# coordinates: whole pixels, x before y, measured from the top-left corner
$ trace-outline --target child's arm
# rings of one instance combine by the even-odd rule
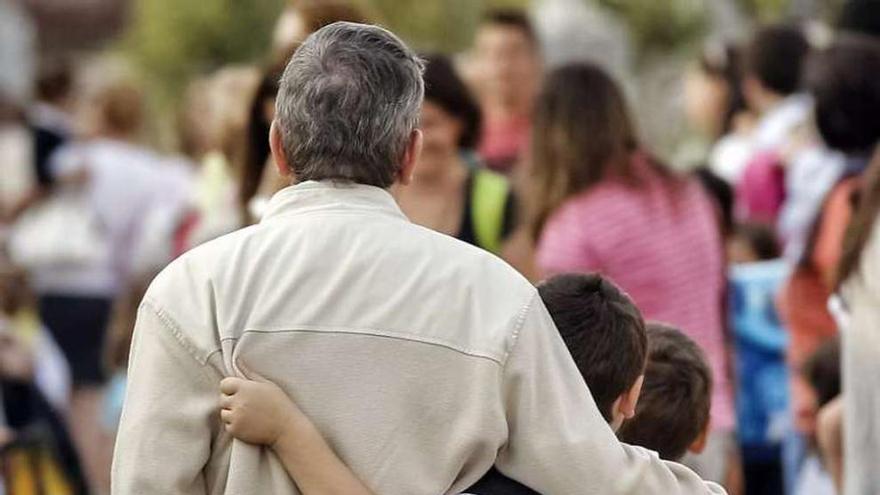
[[[249,443],[269,446],[275,451],[287,471],[304,495],[329,495],[334,494],[357,495],[372,495],[372,493],[336,455],[315,426],[286,394],[275,384],[265,380],[255,381],[227,377],[221,383],[221,418],[227,431],[236,438]]]

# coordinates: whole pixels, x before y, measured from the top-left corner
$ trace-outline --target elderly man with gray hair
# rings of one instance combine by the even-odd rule
[[[273,381],[298,402],[339,455],[376,494],[455,494],[469,487],[494,465],[504,474],[546,494],[689,494],[722,493],[682,466],[662,463],[653,453],[619,444],[594,403],[534,287],[506,264],[490,254],[408,222],[394,201],[394,189],[409,184],[422,142],[418,121],[423,92],[420,59],[392,33],[378,27],[338,22],[311,35],[293,56],[282,79],[270,141],[276,168],[295,184],[274,195],[262,222],[192,250],[168,266],[151,285],[140,308],[131,355],[127,396],[115,454],[112,491],[117,494],[296,494],[298,489],[271,451],[235,440],[223,430],[218,413],[218,383],[249,369]]]

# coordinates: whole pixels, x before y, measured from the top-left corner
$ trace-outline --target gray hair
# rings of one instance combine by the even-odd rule
[[[346,22],[337,22],[321,29],[309,36],[293,55],[282,76],[276,104],[277,124],[280,128],[284,153],[298,181],[315,180],[337,180],[387,188],[395,182],[400,164],[413,131],[417,128],[420,108],[424,94],[423,63],[416,54],[392,33],[379,27]]]

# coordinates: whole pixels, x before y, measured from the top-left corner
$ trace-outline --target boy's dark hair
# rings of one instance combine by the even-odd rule
[[[520,30],[532,45],[537,45],[537,36],[534,28],[526,13],[522,10],[509,8],[499,8],[490,10],[484,13],[480,23],[483,26],[497,26],[511,28]]]
[[[624,423],[618,434],[621,441],[657,451],[662,459],[675,461],[684,456],[688,449],[702,434],[709,422],[711,401],[712,375],[703,353],[696,343],[676,328],[659,323],[647,323],[648,357],[643,386],[634,417]]]
[[[610,422],[612,418],[612,407],[617,398],[630,389],[644,370],[647,346],[644,320],[632,300],[611,282],[597,274],[566,274],[551,278],[538,287],[540,295],[604,418]]]
[[[818,407],[824,406],[841,394],[841,345],[839,336],[834,336],[825,341],[804,363],[803,372],[807,380],[816,393]]]
[[[806,85],[814,99],[816,124],[823,139],[830,148],[847,153],[870,154],[880,137],[880,84],[880,40],[862,35],[843,35],[830,47],[817,53],[811,58],[806,71]]]
[[[780,246],[772,226],[763,223],[751,222],[737,224],[735,228],[735,235],[744,240],[753,251],[757,259],[761,261],[771,260],[778,258],[781,254]]]
[[[809,43],[801,30],[795,26],[783,25],[775,25],[765,27],[759,30],[747,48],[744,59],[744,65],[746,74],[754,76],[768,89],[781,95],[786,96],[796,92],[799,88],[803,67],[810,49]]]

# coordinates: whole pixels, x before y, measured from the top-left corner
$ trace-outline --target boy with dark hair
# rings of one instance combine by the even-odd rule
[[[553,278],[538,286],[539,293],[589,389],[602,415],[615,431],[619,429],[624,420],[633,417],[644,377],[646,356],[648,347],[644,321],[638,309],[627,295],[611,282],[599,275],[564,274]]]
[[[648,345],[648,356],[641,396],[634,417],[623,425],[618,435],[623,442],[641,446],[657,451],[663,460],[679,461],[687,452],[699,453],[705,445],[709,423],[711,401],[712,375],[703,353],[696,343],[676,328],[661,323],[649,323],[647,327]]]
[[[827,339],[809,356],[805,360],[799,371],[805,383],[803,392],[805,399],[796,404],[795,417],[799,431],[804,432],[807,440],[807,452],[797,475],[794,493],[814,495],[830,495],[836,493],[832,475],[840,476],[838,460],[823,458],[818,441],[818,421],[821,411],[841,394],[841,345],[840,336],[836,335]]]
[[[644,321],[639,311],[630,298],[611,282],[597,274],[563,274],[550,279],[538,285],[538,291],[603,417],[615,431],[636,414],[639,397],[643,384],[648,345]],[[530,495],[536,492],[502,475],[494,469],[467,491],[475,495]]]

